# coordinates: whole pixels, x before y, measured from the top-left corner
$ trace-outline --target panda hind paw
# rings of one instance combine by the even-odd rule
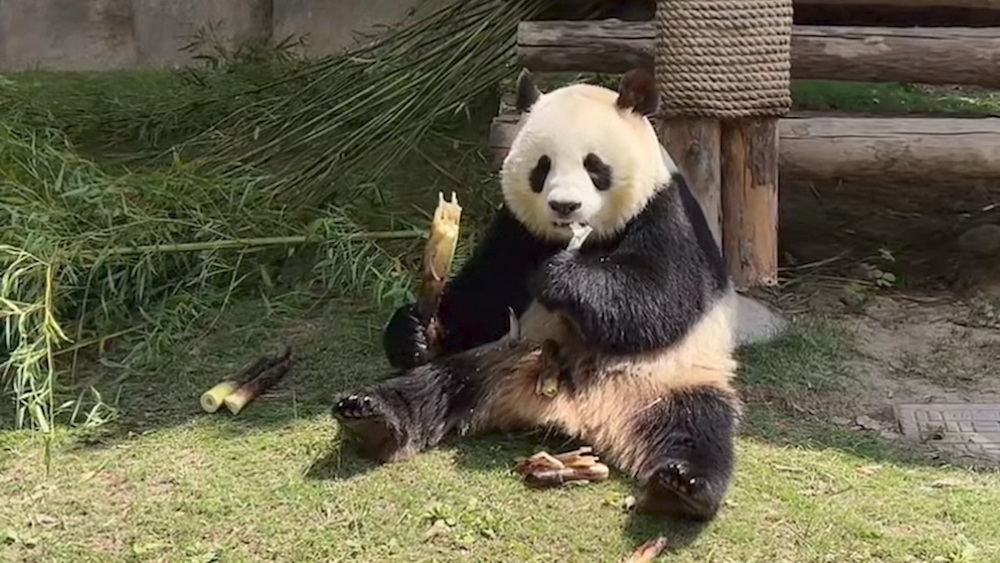
[[[378,397],[367,395],[351,395],[339,400],[332,409],[333,417],[338,420],[342,429],[346,431],[346,437],[356,442],[367,455],[380,461],[386,462],[404,459],[413,454],[407,446],[409,442],[406,433],[402,431],[386,406]]]
[[[687,496],[696,495],[706,489],[707,485],[707,481],[702,477],[692,474],[690,467],[686,462],[680,461],[666,463],[654,476],[659,485],[678,494]]]
[[[647,512],[663,513],[686,520],[706,522],[715,517],[721,505],[720,496],[708,477],[694,472],[690,464],[682,460],[671,460],[662,464],[650,477],[643,492],[642,499],[637,508]]]
[[[366,395],[351,395],[342,399],[336,403],[333,409],[333,415],[341,421],[346,422],[357,420],[369,420],[379,418],[384,418],[384,412],[379,402],[373,397]]]

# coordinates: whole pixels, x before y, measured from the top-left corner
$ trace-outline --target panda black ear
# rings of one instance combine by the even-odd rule
[[[643,69],[635,69],[626,73],[621,80],[618,91],[617,108],[634,111],[648,117],[652,117],[657,113],[659,100],[658,93],[652,73]]]
[[[518,112],[523,113],[529,110],[535,103],[542,94],[535,85],[531,73],[526,69],[522,69],[519,75],[517,84],[516,107]]]

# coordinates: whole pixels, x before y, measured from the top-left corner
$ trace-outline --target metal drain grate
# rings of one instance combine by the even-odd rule
[[[914,440],[918,440],[942,449],[950,450],[958,454],[990,459],[1000,463],[1000,404],[963,404],[902,404],[896,406],[896,414],[903,435]]]

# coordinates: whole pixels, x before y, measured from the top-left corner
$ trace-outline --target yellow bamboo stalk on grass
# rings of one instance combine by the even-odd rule
[[[209,413],[214,413],[224,405],[234,414],[238,413],[243,407],[276,382],[287,370],[290,365],[291,348],[286,345],[276,357],[263,356],[250,363],[235,374],[225,379],[203,393],[200,398],[200,404],[203,410]]]

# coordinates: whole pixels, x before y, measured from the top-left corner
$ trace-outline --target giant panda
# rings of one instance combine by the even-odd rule
[[[523,123],[501,168],[503,203],[480,243],[443,291],[438,315],[443,334],[439,356],[429,357],[426,335],[412,304],[398,308],[387,325],[383,339],[390,364],[406,372],[338,399],[332,415],[366,447],[369,455],[383,462],[400,461],[433,447],[450,434],[546,427],[576,438],[639,482],[638,510],[707,522],[717,515],[734,471],[734,438],[743,406],[730,381],[735,373],[733,320],[735,294],[718,247],[700,207],[678,169],[660,145],[648,118],[657,111],[657,94],[651,74],[635,69],[624,76],[617,91],[581,82],[541,94],[525,70],[518,79],[517,102]],[[557,376],[559,387],[553,398],[536,392],[539,377]]]

